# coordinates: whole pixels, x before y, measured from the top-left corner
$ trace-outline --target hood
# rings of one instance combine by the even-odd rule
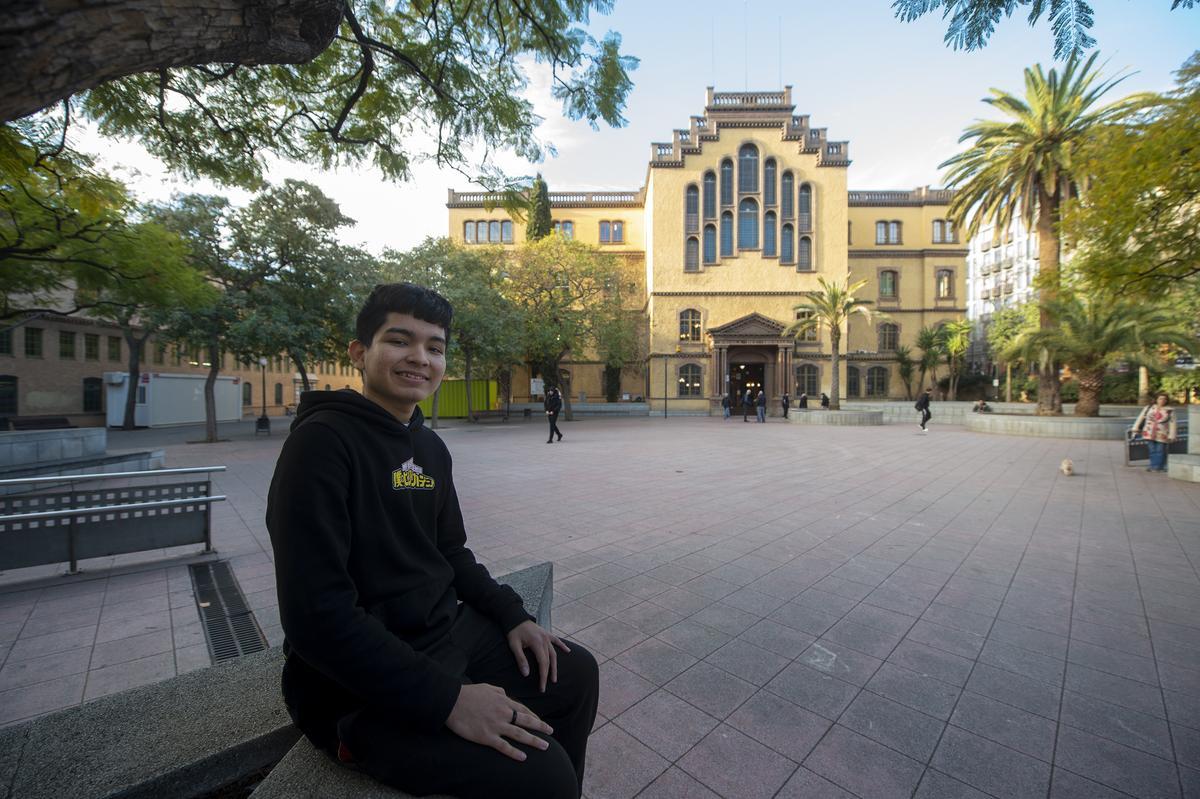
[[[289,429],[294,430],[316,414],[330,411],[358,418],[363,422],[397,432],[413,431],[423,426],[423,414],[419,406],[415,408],[412,416],[407,426],[403,424],[384,408],[351,389],[341,389],[325,391],[317,390],[302,392],[296,416]]]

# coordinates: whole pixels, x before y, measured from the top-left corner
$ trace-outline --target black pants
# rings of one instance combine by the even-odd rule
[[[920,425],[922,429],[925,429],[928,422],[932,416],[931,412],[927,409],[923,409],[921,412],[921,420]]]
[[[557,425],[558,412],[548,414],[549,426],[549,440],[552,440],[556,434],[560,440],[562,438],[562,434]]]
[[[597,661],[579,644],[569,641],[570,653],[558,652],[558,681],[539,694],[536,662],[529,652],[531,676],[522,678],[500,627],[464,604],[448,637],[424,652],[467,683],[486,683],[502,687],[508,696],[522,702],[555,730],[545,751],[513,743],[528,756],[524,762],[513,760],[493,749],[464,739],[444,727],[434,733],[407,729],[394,713],[367,707],[342,717],[336,724],[336,736],[354,758],[355,765],[379,781],[416,795],[446,794],[463,799],[494,797],[501,799],[576,799],[581,793],[588,736],[595,719],[599,689]],[[330,739],[319,730],[311,734],[297,717],[298,726],[319,746]]]

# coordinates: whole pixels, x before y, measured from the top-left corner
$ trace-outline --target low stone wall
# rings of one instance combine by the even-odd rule
[[[1043,417],[1028,415],[992,413],[988,414],[970,414],[963,422],[966,429],[976,432],[1009,435],[1096,440],[1124,440],[1126,432],[1135,421],[1136,416],[1102,417],[1077,417],[1071,416]]]
[[[573,415],[577,417],[622,416],[650,416],[650,407],[648,403],[626,402],[607,403],[603,402],[589,402],[585,403],[573,402],[571,406]],[[510,416],[520,417],[525,409],[530,409],[531,415],[544,417],[545,413],[544,406],[540,403],[523,403],[511,405]],[[673,412],[669,415],[678,415]]]
[[[829,410],[829,411],[817,409],[794,410],[789,413],[788,421],[795,424],[823,425],[836,426],[877,426],[885,424],[884,413],[878,410],[865,410],[857,409]]]
[[[872,402],[853,400],[841,402],[842,410],[877,410],[883,412],[886,423],[917,423],[918,413],[914,407],[915,400]],[[930,408],[935,424],[964,424],[966,419],[981,416],[972,411],[974,401],[940,401],[934,400]],[[1014,403],[995,402],[988,405],[993,409],[992,414],[1025,415],[1036,416],[1036,403]],[[1100,407],[1101,418],[1135,416],[1142,410],[1140,406],[1105,404]],[[1075,403],[1066,403],[1063,407],[1064,418],[1073,414]]]
[[[0,467],[16,466],[100,456],[105,454],[107,442],[107,430],[103,428],[60,429],[0,432]]]

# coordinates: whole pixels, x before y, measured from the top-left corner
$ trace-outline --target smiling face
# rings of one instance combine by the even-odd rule
[[[410,314],[390,312],[367,346],[357,339],[348,346],[352,364],[362,372],[364,396],[387,410],[403,422],[409,422],[416,404],[433,393],[440,384],[446,370],[446,330],[440,325],[418,319]]]

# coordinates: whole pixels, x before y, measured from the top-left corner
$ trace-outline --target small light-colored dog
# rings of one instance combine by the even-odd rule
[[[1074,475],[1074,464],[1070,458],[1064,458],[1060,465],[1060,471],[1065,476],[1070,476]]]

